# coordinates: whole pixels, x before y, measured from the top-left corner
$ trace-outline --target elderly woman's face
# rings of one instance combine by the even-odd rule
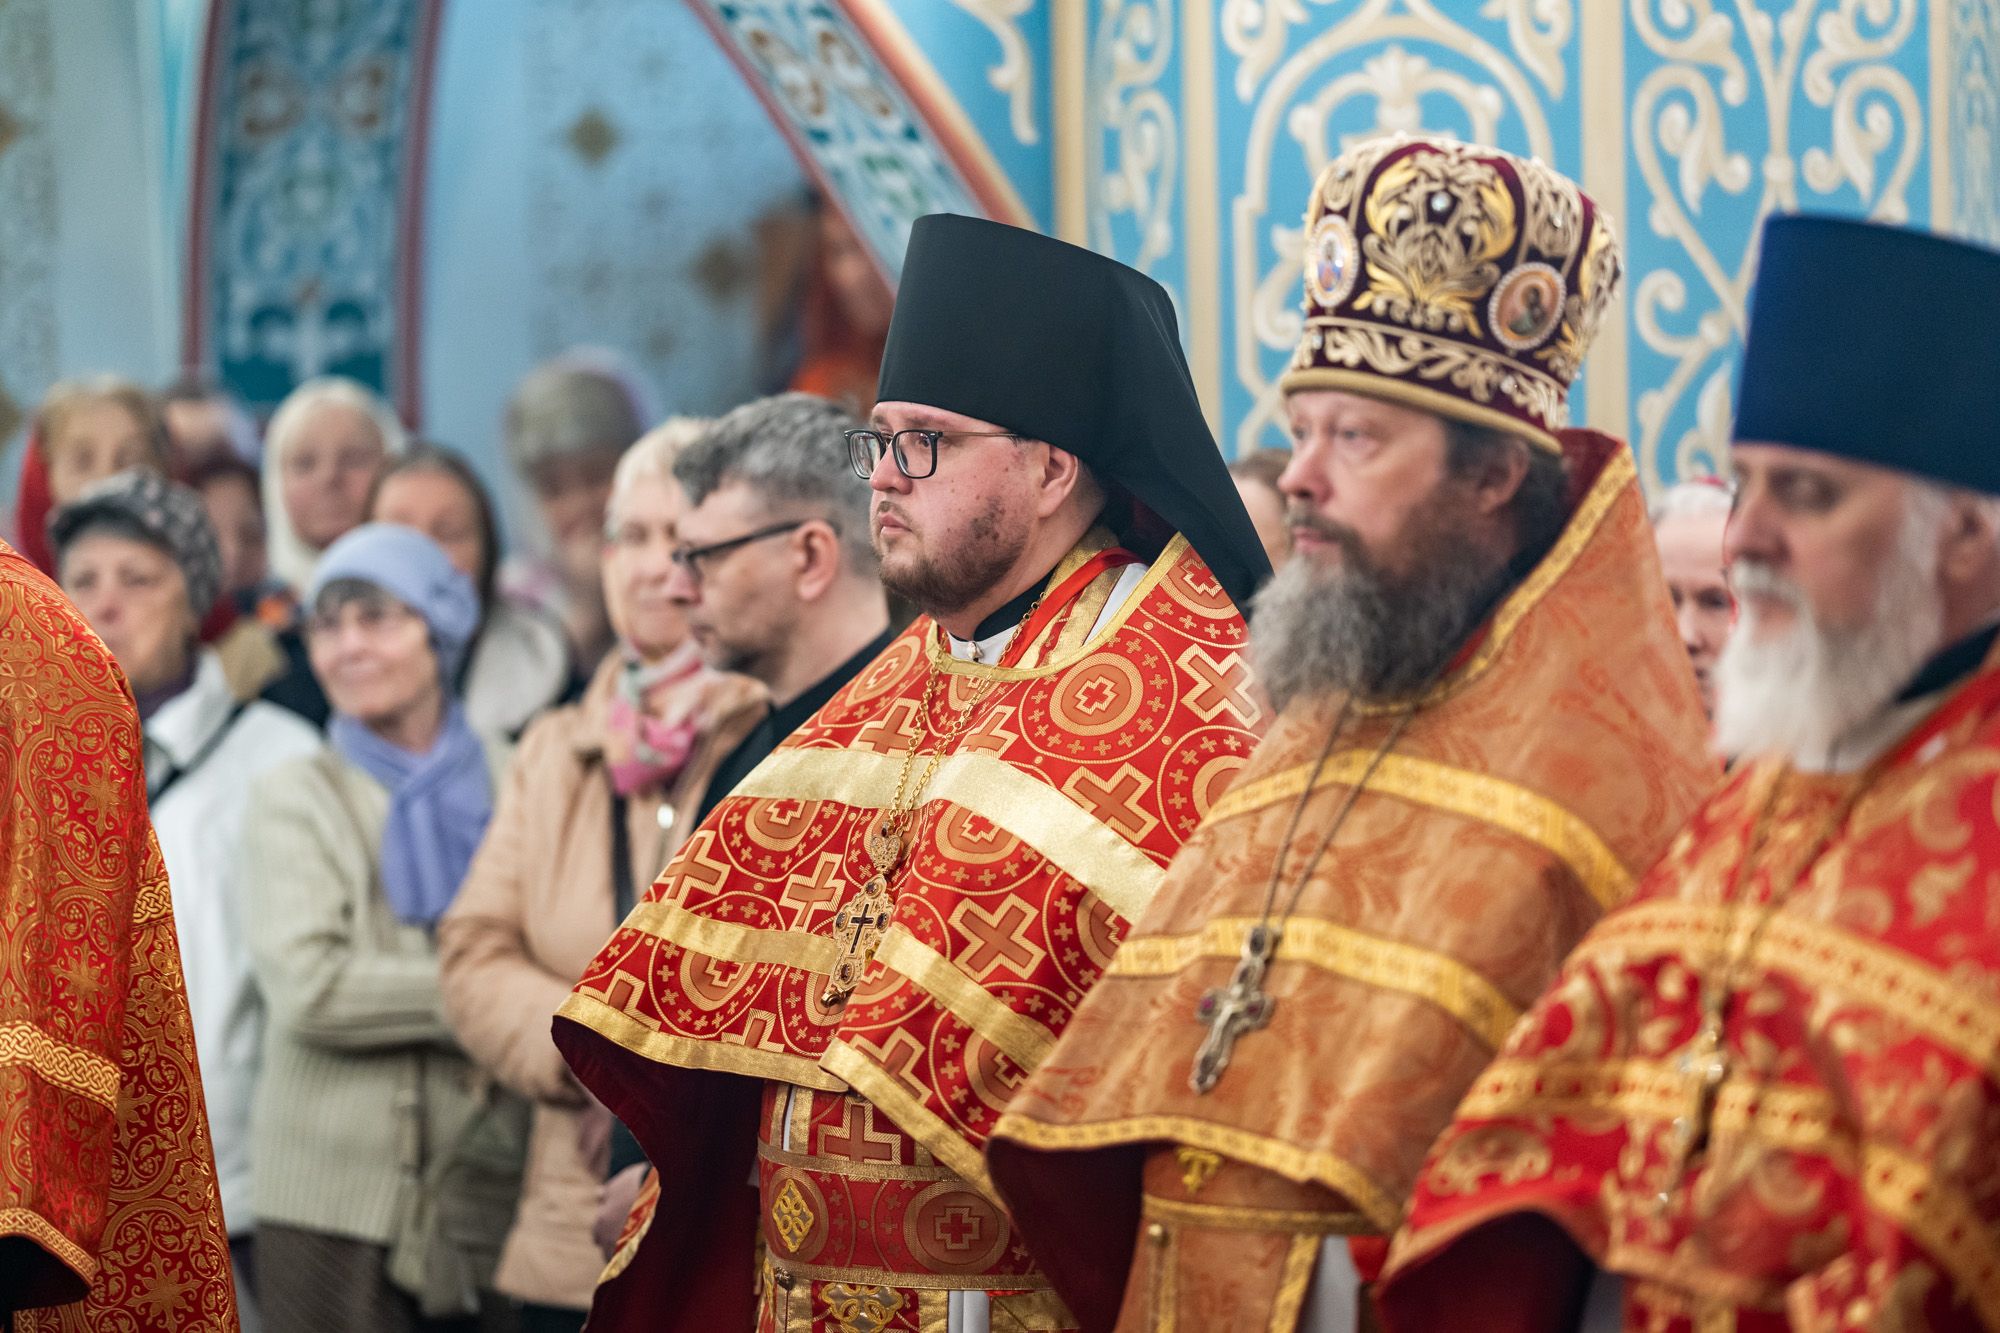
[[[137,693],[168,684],[185,671],[200,624],[190,606],[185,578],[176,562],[155,544],[108,532],[84,532],[65,548],[58,571],[63,589],[111,651]]]
[[[443,689],[439,664],[422,617],[384,591],[371,597],[349,600],[335,607],[315,610],[305,621],[310,663],[334,710],[379,729],[433,703]]]
[[[321,551],[364,520],[369,492],[386,456],[384,445],[371,419],[360,410],[338,403],[325,403],[310,412],[286,443],[281,465],[281,490],[285,510],[295,532],[307,544]]]
[[[671,555],[677,540],[677,524],[686,507],[682,488],[668,477],[634,475],[613,503],[603,565],[604,590],[610,621],[620,641],[644,661],[656,661],[673,651],[685,639],[687,627],[683,608],[668,595],[674,572]]]
[[[158,466],[143,423],[116,401],[103,400],[79,404],[64,414],[61,424],[43,444],[51,496],[57,507],[72,501],[93,484],[129,469]]]

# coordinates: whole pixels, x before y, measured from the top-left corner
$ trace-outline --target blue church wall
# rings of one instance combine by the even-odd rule
[[[766,15],[830,9],[860,29],[897,31],[922,51],[912,86],[941,82],[957,97],[926,125],[973,184],[988,165],[1046,229],[1117,256],[1160,279],[1174,296],[1197,383],[1225,452],[1281,443],[1274,379],[1298,330],[1300,220],[1313,176],[1335,152],[1363,137],[1400,130],[1449,132],[1544,158],[1579,180],[1619,224],[1629,264],[1624,294],[1572,397],[1573,419],[1630,439],[1649,484],[1721,469],[1732,410],[1732,383],[1760,220],[1772,210],[1823,210],[2000,240],[2000,3],[1990,0],[1069,0],[757,0]],[[865,79],[896,82],[895,42],[877,43]],[[1023,136],[1045,85],[1052,133]],[[962,116],[982,142],[953,152],[949,122]],[[1036,190],[1052,179],[1046,218]],[[966,40],[968,17],[986,31]]]

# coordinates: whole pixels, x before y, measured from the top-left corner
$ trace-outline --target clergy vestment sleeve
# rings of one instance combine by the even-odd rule
[[[330,759],[318,758],[281,770],[254,796],[245,824],[246,881],[253,886],[250,938],[253,962],[274,1019],[306,1043],[338,1050],[360,1050],[453,1040],[443,1017],[435,955],[391,952],[368,948],[362,934],[374,921],[374,913],[356,900],[381,897],[373,888],[379,832],[366,838],[345,811],[362,796],[387,797],[342,773],[345,792],[334,789]],[[373,911],[387,914],[386,903],[375,903]]]
[[[237,1328],[227,1246],[165,868],[149,822],[138,723],[129,693],[109,653],[52,585],[0,542],[0,802],[0,1106],[0,1323],[10,1310],[15,1332],[171,1327],[189,1333],[220,1333]]]

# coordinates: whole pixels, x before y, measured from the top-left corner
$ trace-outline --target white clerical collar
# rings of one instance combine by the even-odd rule
[[[973,640],[961,639],[946,631],[947,644],[953,657],[962,661],[971,661],[986,665],[996,665],[1010,645],[1021,626],[1013,625],[985,638]],[[1095,639],[1137,590],[1148,572],[1145,562],[1135,562],[1122,569],[1094,623],[1085,637],[1087,642]]]
[[[951,654],[958,660],[974,662],[989,666],[997,664],[1019,630],[1019,625],[1013,625],[983,639],[962,639],[947,632],[946,636]]]

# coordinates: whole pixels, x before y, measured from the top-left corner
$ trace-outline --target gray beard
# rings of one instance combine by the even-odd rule
[[[1818,624],[1800,588],[1760,564],[1740,559],[1732,576],[1738,589],[1782,597],[1794,607],[1794,624],[1780,639],[1759,636],[1754,604],[1747,603],[1717,666],[1716,749],[1730,757],[1779,755],[1806,771],[1833,769],[1869,722],[1883,714],[1929,656],[1942,645],[1944,610],[1936,584],[1936,534],[1946,503],[1933,489],[1914,491],[1895,552],[1882,568],[1876,604],[1865,625],[1837,630]],[[1844,758],[1864,762],[1872,756],[1855,753]]]
[[[1339,691],[1365,701],[1385,701],[1413,697],[1436,680],[1506,584],[1506,573],[1438,526],[1427,537],[1427,547],[1416,569],[1404,576],[1390,575],[1368,557],[1350,533],[1327,531],[1343,547],[1339,564],[1329,567],[1295,554],[1254,598],[1250,645],[1259,678],[1281,709],[1298,697]]]

